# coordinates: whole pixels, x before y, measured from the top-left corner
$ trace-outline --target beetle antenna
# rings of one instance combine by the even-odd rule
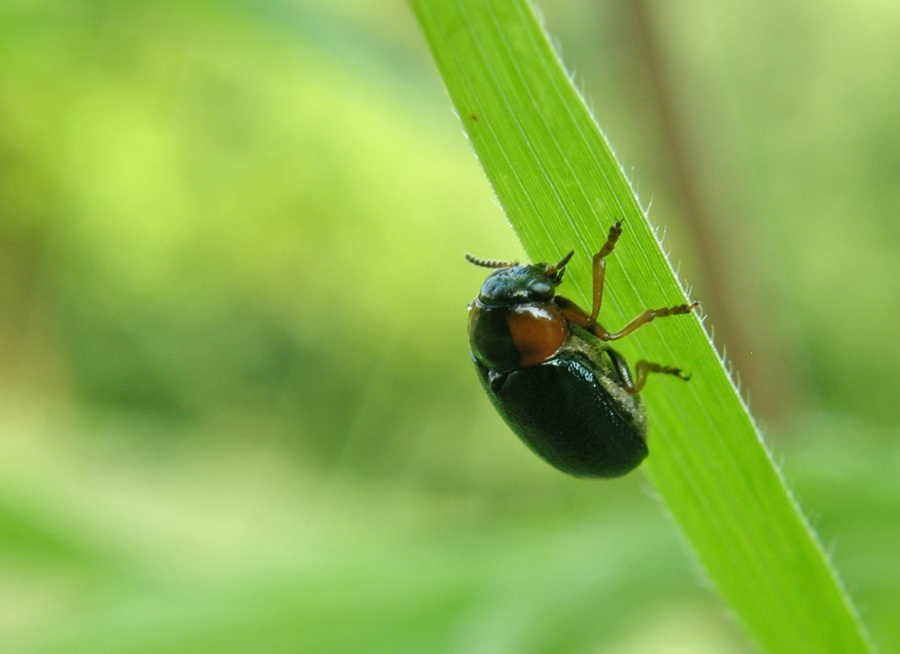
[[[489,260],[477,258],[467,252],[465,255],[466,260],[477,266],[488,268],[507,268],[516,266],[518,262],[507,262],[496,260]]]
[[[566,254],[560,262],[552,266],[548,265],[545,271],[546,274],[552,274],[563,269],[573,256],[575,251],[573,250]]]

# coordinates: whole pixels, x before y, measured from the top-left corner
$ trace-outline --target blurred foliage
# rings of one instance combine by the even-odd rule
[[[108,2],[5,2],[0,9],[0,574],[0,637],[7,652],[217,651],[416,652],[748,651],[749,647],[695,578],[693,565],[638,474],[608,485],[571,481],[546,468],[511,436],[481,396],[467,357],[463,310],[483,276],[461,254],[509,258],[522,256],[450,111],[408,7],[398,2]],[[730,276],[709,278],[678,191],[629,3],[545,2],[545,19],[646,202],[650,201],[698,298],[714,287],[750,334],[720,334],[748,379],[760,379],[791,401],[778,412],[761,409],[789,479],[810,512],[883,651],[900,651],[899,489],[896,374],[900,353],[890,328],[898,319],[898,89],[900,8],[881,2],[772,5],[733,1],[650,6],[672,70],[699,187],[721,220],[702,226]],[[754,376],[756,344],[771,345],[775,356]]]

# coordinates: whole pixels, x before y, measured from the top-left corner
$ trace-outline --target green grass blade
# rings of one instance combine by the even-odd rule
[[[532,260],[554,261],[571,248],[576,249],[564,293],[589,306],[590,256],[604,240],[609,224],[624,218],[625,231],[607,267],[603,323],[615,329],[644,308],[680,304],[686,298],[623,172],[548,42],[529,5],[523,0],[411,0],[456,109],[498,197]],[[643,393],[650,416],[650,457],[644,466],[718,590],[765,651],[773,653],[870,652],[866,633],[819,544],[799,510],[738,393],[696,315],[656,321],[622,342],[622,350],[632,359],[640,357],[683,368],[694,375],[689,383],[662,377],[653,378]],[[478,257],[503,258],[505,253],[477,252]]]

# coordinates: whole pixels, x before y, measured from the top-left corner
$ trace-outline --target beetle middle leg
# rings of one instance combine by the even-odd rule
[[[598,322],[591,326],[586,326],[586,328],[603,341],[617,340],[632,333],[641,326],[650,322],[656,318],[665,317],[690,313],[693,309],[700,305],[698,301],[691,304],[685,304],[672,307],[657,309],[647,309],[633,319],[624,327],[618,332],[611,333],[606,330]]]
[[[561,296],[555,296],[554,301],[560,308],[566,319],[584,328],[602,341],[608,341],[617,340],[630,334],[643,325],[650,322],[656,318],[690,313],[695,308],[700,305],[698,301],[689,305],[685,304],[672,307],[657,309],[646,309],[617,332],[611,332],[595,319],[592,321],[590,316],[576,304],[570,300]]]
[[[654,310],[650,309],[646,310],[640,314],[619,331],[614,333],[609,332],[597,322],[601,305],[605,272],[605,257],[612,252],[617,241],[622,231],[620,220],[610,229],[607,240],[593,259],[593,301],[592,312],[585,327],[603,341],[617,340],[631,333],[641,326],[658,317],[664,317],[688,313],[700,304],[696,302],[689,305],[682,305]]]
[[[590,316],[573,302],[561,296],[554,298],[566,318],[588,330],[602,341],[617,340],[630,334],[643,325],[657,318],[690,313],[700,302],[657,309],[647,309],[633,319],[620,330],[616,332],[610,332],[597,321],[601,307],[604,284],[606,257],[613,251],[616,243],[622,232],[621,221],[619,221],[610,228],[606,242],[593,257],[593,295],[592,310]]]

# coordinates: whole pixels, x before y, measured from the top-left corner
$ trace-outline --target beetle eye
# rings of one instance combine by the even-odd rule
[[[529,286],[530,293],[542,297],[552,297],[554,294],[554,286],[550,282],[541,280],[532,282]]]

